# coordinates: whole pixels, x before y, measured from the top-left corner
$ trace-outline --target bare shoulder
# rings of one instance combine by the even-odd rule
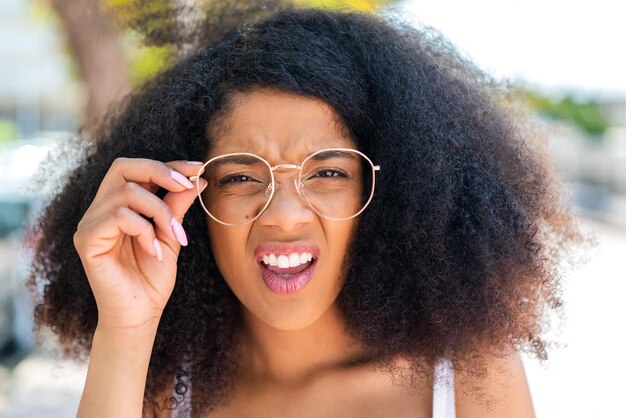
[[[534,418],[535,416],[529,389],[522,361],[518,353],[514,352],[503,358],[494,358],[487,363],[487,375],[481,388],[482,397],[477,398],[467,394],[460,386],[460,382],[455,379],[456,412],[457,418],[481,417],[488,418]]]

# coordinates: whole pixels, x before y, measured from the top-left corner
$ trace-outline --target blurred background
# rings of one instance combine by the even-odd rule
[[[622,322],[626,319],[626,304],[622,301],[626,290],[626,58],[622,52],[626,26],[618,3],[607,0],[583,1],[427,1],[352,1],[300,1],[322,7],[348,6],[372,13],[392,12],[417,25],[435,27],[478,66],[522,92],[519,97],[549,134],[548,145],[566,187],[566,194],[584,230],[595,234],[598,245],[582,256],[588,262],[574,269],[564,270],[565,321],[552,337],[560,342],[546,363],[523,357],[537,414],[539,418],[568,417],[579,418],[624,416],[621,400],[626,364],[621,354],[626,343]],[[85,377],[86,365],[55,357],[51,337],[42,333],[36,345],[31,316],[33,303],[23,287],[29,255],[21,247],[29,238],[26,227],[45,197],[45,191],[28,189],[29,179],[48,152],[80,131],[86,136],[110,105],[163,66],[177,53],[169,47],[141,46],[139,34],[128,28],[135,17],[126,6],[134,0],[1,0],[0,5],[0,417],[66,417],[75,415]],[[183,4],[218,4],[209,0],[183,0]],[[175,0],[155,0],[154,5],[162,5]]]

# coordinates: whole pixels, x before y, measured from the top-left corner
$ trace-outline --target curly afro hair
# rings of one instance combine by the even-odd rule
[[[51,328],[67,355],[80,356],[88,353],[97,322],[97,307],[72,239],[78,223],[90,204],[107,170],[117,157],[139,157],[163,161],[203,159],[213,143],[208,127],[215,126],[232,107],[232,95],[267,87],[323,100],[333,107],[360,150],[382,167],[373,201],[358,221],[343,290],[337,299],[352,335],[364,344],[382,370],[397,372],[396,358],[406,359],[414,376],[430,376],[434,363],[443,356],[451,360],[456,373],[475,383],[484,374],[486,357],[513,347],[546,359],[546,308],[560,311],[560,263],[583,238],[564,200],[559,184],[529,118],[510,104],[508,90],[475,67],[433,30],[416,28],[395,19],[355,12],[289,7],[228,31],[218,41],[201,40],[196,49],[132,93],[115,111],[111,111],[91,141],[82,141],[84,157],[32,226],[39,232],[29,284],[42,294],[34,312],[37,326]],[[224,281],[213,259],[204,210],[194,203],[183,221],[192,244],[180,253],[175,287],[161,319],[151,358],[145,395],[146,414],[156,410],[159,394],[175,380],[175,391],[167,406],[177,407],[193,385],[193,410],[204,414],[229,397],[237,371],[236,349],[240,327],[239,302]]]

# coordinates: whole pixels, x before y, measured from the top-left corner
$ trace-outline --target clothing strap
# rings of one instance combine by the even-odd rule
[[[435,377],[433,395],[433,418],[456,418],[455,407],[454,378],[453,367],[448,359],[442,359],[435,365]]]

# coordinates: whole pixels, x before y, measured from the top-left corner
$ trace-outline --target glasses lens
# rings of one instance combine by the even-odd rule
[[[302,172],[300,180],[302,193],[313,208],[320,213],[330,218],[341,219],[349,218],[357,214],[367,205],[373,189],[374,171],[370,161],[357,152],[346,150],[330,150],[317,153],[306,160],[302,167]]]
[[[202,175],[208,184],[201,197],[205,207],[212,216],[222,222],[230,224],[241,224],[251,221],[264,209],[267,204],[270,193],[268,189],[271,184],[271,169],[264,161],[255,156],[243,154],[232,155],[220,157],[207,164]]]

